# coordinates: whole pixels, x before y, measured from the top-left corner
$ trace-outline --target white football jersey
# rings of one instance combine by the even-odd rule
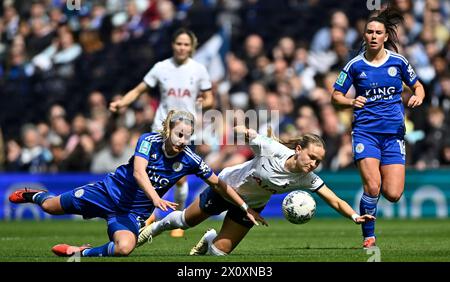
[[[219,178],[234,188],[247,204],[254,209],[265,205],[269,200],[272,194],[280,194],[300,189],[306,189],[315,192],[324,185],[323,180],[318,176],[312,172],[308,173],[295,173],[287,171],[284,167],[288,158],[295,154],[295,151],[270,138],[258,134],[254,139],[250,140],[250,145],[256,155],[253,159],[242,164],[226,168],[219,174]]]
[[[211,89],[212,85],[206,69],[203,65],[190,58],[187,62],[181,65],[177,65],[172,57],[163,61],[156,63],[152,69],[145,75],[144,82],[151,88],[158,86],[161,94],[161,100],[155,116],[154,122],[152,127],[152,131],[158,130],[162,130],[162,123],[170,110],[182,110],[187,111],[195,115],[196,111],[196,101],[201,91],[205,91]]]

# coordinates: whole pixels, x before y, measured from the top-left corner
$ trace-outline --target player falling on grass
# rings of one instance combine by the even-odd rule
[[[192,152],[187,145],[194,130],[194,118],[192,114],[182,111],[170,111],[165,121],[163,133],[145,133],[139,138],[135,151],[128,164],[119,166],[115,172],[109,174],[101,181],[76,188],[72,191],[56,196],[46,191],[26,189],[21,189],[12,193],[9,198],[12,203],[34,203],[40,205],[45,212],[55,215],[68,214],[78,214],[86,218],[100,217],[107,221],[109,242],[102,246],[94,248],[86,245],[80,247],[61,244],[55,246],[51,249],[57,256],[70,256],[77,252],[86,257],[107,256],[127,256],[133,251],[136,245],[137,236],[144,219],[148,218],[156,207],[162,210],[175,209],[176,204],[161,198],[180,178],[189,174],[194,174],[206,181],[217,193],[239,206],[247,206],[240,196],[230,187],[217,177],[198,155]],[[249,221],[254,223],[265,221],[256,212],[249,208],[244,213]]]
[[[161,94],[161,100],[155,115],[152,131],[154,132],[162,130],[161,125],[162,122],[170,110],[182,110],[195,114],[198,106],[200,106],[204,109],[212,108],[214,101],[214,97],[211,89],[212,85],[206,67],[191,58],[197,46],[197,39],[194,33],[188,29],[181,28],[174,33],[172,40],[173,57],[155,64],[145,76],[142,82],[135,87],[119,100],[111,102],[109,107],[112,112],[116,112],[120,109],[129,105],[150,88],[158,87]],[[189,191],[187,179],[183,178],[175,185],[174,201],[178,204],[177,208],[183,210]],[[174,230],[171,234],[174,237],[183,237],[183,230]],[[149,223],[154,220],[154,215],[146,222]]]
[[[388,201],[397,202],[403,194],[405,178],[405,150],[404,137],[405,131],[404,118],[404,107],[402,102],[403,82],[415,92],[408,102],[408,106],[413,108],[421,105],[425,95],[424,89],[412,67],[404,57],[396,53],[398,40],[396,33],[396,26],[403,21],[403,17],[390,9],[386,9],[376,16],[371,17],[366,24],[364,35],[364,45],[365,51],[349,61],[340,74],[335,84],[332,100],[335,105],[353,107],[354,113],[353,130],[352,134],[354,159],[358,167],[363,183],[364,192],[360,202],[360,212],[376,216],[377,204],[381,192]],[[362,232],[364,237],[363,248],[369,248],[375,245],[375,222],[369,222],[362,225]],[[352,84],[356,90],[356,98],[352,99],[345,96]]]
[[[345,201],[341,199],[326,186],[320,177],[313,173],[324,157],[325,153],[324,142],[319,136],[312,134],[306,134],[299,138],[288,142],[296,148],[293,150],[271,138],[260,135],[253,129],[248,129],[244,126],[236,126],[235,130],[239,137],[244,135],[257,157],[242,164],[226,168],[219,174],[219,178],[235,189],[248,205],[256,211],[261,212],[273,194],[280,194],[299,189],[306,189],[312,192],[316,192],[325,202],[344,216],[350,218],[356,223],[361,223],[374,220],[373,215],[358,215]],[[205,233],[201,240],[191,251],[191,255],[203,255],[207,253],[214,255],[225,255],[230,253],[242,240],[255,223],[246,219],[245,214],[237,207],[223,198],[213,189],[207,187],[185,211],[174,211],[161,220],[157,221],[146,227],[139,233],[138,246],[166,230],[177,228],[187,229],[197,225],[211,216],[227,211],[222,227],[219,233],[212,229]]]

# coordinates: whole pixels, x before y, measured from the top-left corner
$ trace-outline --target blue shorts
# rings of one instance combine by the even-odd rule
[[[242,211],[239,207],[227,201],[210,187],[209,187],[200,194],[200,209],[205,212],[211,215],[218,215],[224,211],[228,210],[227,211],[226,217],[228,217],[237,223],[248,228],[252,228],[254,224],[246,217],[246,213]],[[265,206],[258,208],[253,209],[258,213],[263,210]]]
[[[114,203],[108,193],[104,182],[98,182],[82,186],[74,189],[74,190],[61,194],[60,202],[63,209],[67,214],[76,214],[81,215],[86,219],[98,217],[103,218],[107,221],[109,238],[113,241],[113,235],[116,231],[123,230],[127,230],[132,232],[137,236],[139,232],[139,229],[145,225],[145,219],[150,215],[144,215],[136,213],[132,211],[123,211]]]
[[[355,162],[361,159],[368,158],[375,158],[380,160],[380,165],[400,164],[405,165],[405,159],[406,155],[404,138],[403,135],[393,134],[381,134],[357,131],[352,133],[352,143],[354,160]]]

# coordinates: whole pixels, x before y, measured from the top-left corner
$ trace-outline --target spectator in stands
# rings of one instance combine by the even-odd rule
[[[132,154],[132,149],[129,145],[129,138],[130,138],[128,130],[125,128],[119,128],[111,134],[110,144],[104,149],[94,155],[92,160],[91,171],[95,173],[105,173],[113,171],[119,166],[128,162],[129,158]]]
[[[254,34],[249,34],[245,39],[242,54],[237,55],[244,61],[246,65],[248,70],[250,70],[249,74],[252,80],[256,80],[261,78],[261,74],[257,68],[257,60],[260,56],[264,55],[265,50],[264,49],[264,44],[263,40],[260,35]]]
[[[424,169],[435,169],[439,167],[441,154],[443,150],[446,139],[450,134],[450,127],[446,123],[445,115],[442,109],[437,107],[430,107],[428,111],[426,131],[426,138],[418,144],[418,149],[420,152],[420,158],[416,164],[416,168],[421,170]]]
[[[442,150],[440,158],[440,165],[445,166],[450,166],[450,141],[448,137],[447,140],[444,145],[442,149]]]
[[[72,121],[71,134],[66,143],[61,144],[57,143],[51,145],[52,150],[55,150],[57,154],[59,154],[61,158],[59,161],[55,159],[54,169],[61,171],[89,171],[90,169],[92,158],[94,152],[95,146],[94,142],[88,131],[88,120],[81,114],[77,114]],[[62,152],[60,151],[62,146]]]
[[[311,51],[316,52],[324,52],[332,47],[331,36],[331,30],[334,28],[340,28],[344,33],[345,38],[345,42],[350,48],[358,37],[356,30],[351,27],[347,16],[345,12],[341,10],[335,10],[330,13],[330,24],[328,27],[324,27],[317,31],[312,40],[311,47]]]
[[[46,148],[42,146],[41,141],[41,137],[35,126],[31,124],[25,124],[22,128],[22,140],[23,146],[20,150],[20,154],[18,156],[16,153],[16,159],[10,158],[10,164],[15,167],[20,171],[24,171],[32,173],[40,173],[47,172],[50,163],[52,159],[51,152]],[[11,150],[17,151],[19,148],[14,144],[10,143],[8,145]],[[13,152],[10,153],[14,154]]]

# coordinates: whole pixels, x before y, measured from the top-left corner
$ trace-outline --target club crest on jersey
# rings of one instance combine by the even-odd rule
[[[358,153],[362,153],[364,150],[365,149],[363,144],[362,143],[358,143],[355,148],[355,151]]]
[[[74,194],[76,198],[81,198],[84,194],[84,189],[80,189],[76,191],[75,192]]]
[[[396,67],[395,67],[392,66],[388,68],[388,73],[391,77],[395,77],[397,75],[397,71]]]
[[[336,83],[337,84],[341,86],[343,86],[345,81],[347,77],[347,74],[345,72],[341,71],[337,80]]]
[[[147,141],[144,140],[141,144],[139,148],[138,152],[143,154],[148,155],[150,151],[151,145],[151,143]]]
[[[183,164],[179,162],[175,162],[172,166],[172,169],[176,172],[178,172],[182,170],[183,166]]]

